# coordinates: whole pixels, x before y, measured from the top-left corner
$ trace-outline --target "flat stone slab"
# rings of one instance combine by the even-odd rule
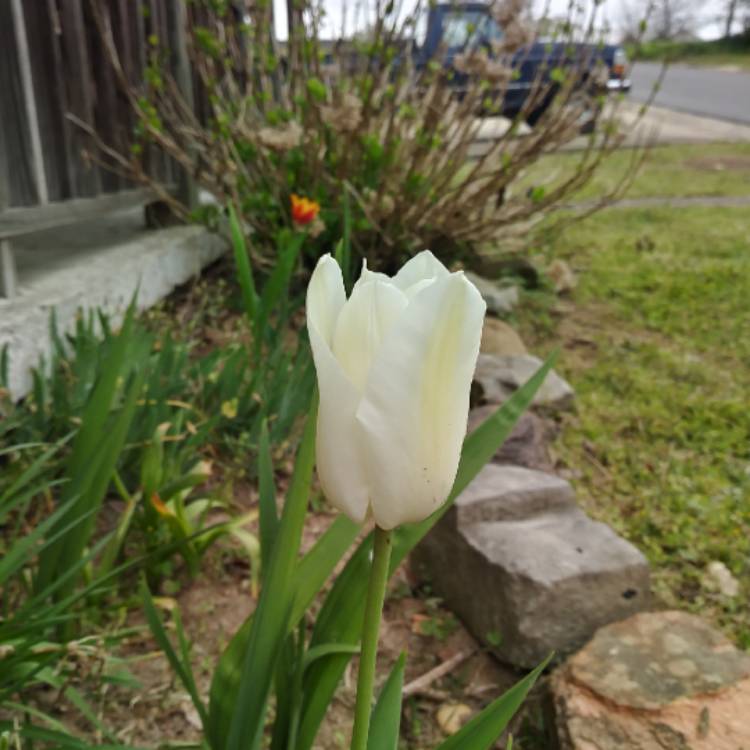
[[[492,458],[493,463],[513,465],[550,473],[553,469],[553,463],[548,450],[548,442],[553,431],[544,419],[531,411],[526,411],[518,420],[511,433]],[[470,410],[467,431],[472,432],[497,411],[498,405],[486,405]]]
[[[527,519],[548,513],[557,514],[575,509],[575,495],[570,484],[556,475],[511,465],[500,465],[491,463],[486,465],[456,500],[446,516],[451,519],[453,525],[469,526],[477,523],[515,521]]]
[[[678,611],[640,614],[624,622],[614,624],[600,630],[585,650],[570,661],[571,676],[577,681],[588,686],[602,697],[627,707],[639,709],[657,709],[681,698],[710,693],[727,687],[750,675],[750,655],[738,651],[724,635],[696,616]]]
[[[521,386],[527,382],[543,364],[542,360],[532,355],[493,355],[480,353],[474,375],[475,393],[480,403],[503,403]],[[555,408],[567,408],[575,397],[574,389],[561,377],[551,370],[533,400],[534,405]]]
[[[202,268],[220,257],[229,247],[225,240],[199,226],[178,226],[156,230],[145,229],[142,208],[107,215],[76,225],[52,229],[18,238],[13,243],[19,271],[19,293],[11,299],[0,299],[0,349],[7,344],[9,357],[9,387],[12,399],[19,399],[29,391],[32,383],[31,369],[38,366],[42,357],[49,362],[53,347],[49,336],[50,316],[54,312],[61,336],[73,329],[80,311],[101,309],[117,323],[136,292],[138,309],[148,308],[181,284],[198,275]]]
[[[560,747],[566,750],[736,750],[750,746],[750,655],[738,650],[719,632],[700,618],[683,612],[671,611],[642,613],[599,630],[591,642],[557,671],[550,684]]]
[[[517,467],[488,464],[413,553],[416,573],[428,579],[477,639],[483,642],[502,660],[523,668],[534,667],[553,650],[560,657],[582,646],[600,626],[628,616],[644,608],[649,600],[649,567],[641,552],[604,524],[593,521],[575,505],[572,487],[553,475]]]

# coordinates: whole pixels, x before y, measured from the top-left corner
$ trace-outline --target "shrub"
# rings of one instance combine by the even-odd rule
[[[367,33],[326,43],[320,36],[321,7],[297,2],[285,48],[274,40],[271,3],[257,4],[242,17],[231,3],[197,2],[188,5],[188,49],[196,79],[187,98],[171,71],[166,53],[155,38],[143,83],[134,86],[123,71],[104,6],[97,3],[97,21],[119,80],[138,120],[129,153],[120,152],[98,139],[102,161],[155,188],[184,217],[191,212],[148,175],[148,157],[156,145],[178,162],[196,183],[226,204],[233,203],[261,239],[273,237],[280,226],[291,225],[290,197],[294,192],[314,199],[322,205],[320,220],[311,229],[319,244],[309,246],[315,255],[349,230],[356,250],[382,268],[392,268],[415,249],[429,246],[441,254],[456,257],[481,243],[522,238],[530,223],[565,202],[590,179],[599,164],[622,143],[613,108],[607,114],[598,83],[604,71],[597,61],[601,49],[595,29],[596,9],[584,24],[584,9],[573,11],[564,23],[546,25],[550,42],[530,93],[503,134],[472,162],[484,115],[499,114],[526,61],[532,36],[522,19],[522,2],[493,2],[492,12],[502,25],[505,36],[488,44],[491,54],[467,41],[450,68],[443,64],[444,46],[425,60],[411,53],[423,3],[412,13],[397,13],[393,3],[378,4]],[[515,189],[524,170],[545,154],[556,151],[578,136],[584,116],[599,122],[574,163],[549,186]],[[618,195],[629,180],[630,170],[607,197]],[[343,205],[351,209],[351,226],[342,227]],[[266,245],[255,246],[256,261],[267,260]],[[526,120],[534,123],[533,130],[522,136]]]

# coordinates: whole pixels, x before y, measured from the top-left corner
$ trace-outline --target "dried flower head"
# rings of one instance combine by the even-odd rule
[[[362,102],[355,94],[347,93],[342,96],[341,102],[338,105],[321,107],[321,116],[324,122],[335,131],[340,132],[353,132],[357,130],[362,120]]]
[[[279,127],[265,127],[260,129],[257,133],[257,140],[259,144],[274,151],[281,152],[288,151],[300,145],[303,132],[301,126],[295,121],[291,121]]]
[[[395,203],[393,197],[388,193],[383,191],[379,192],[368,188],[363,191],[364,202],[368,212],[377,216],[383,217],[391,215],[395,208]]]
[[[512,18],[504,27],[503,39],[498,43],[501,48],[501,52],[506,54],[514,52],[534,41],[534,33],[531,28],[518,18]]]
[[[489,12],[492,17],[502,28],[505,33],[507,26],[519,17],[526,6],[526,0],[496,0],[490,4]]]
[[[461,53],[454,56],[453,65],[458,72],[468,75],[481,75],[488,61],[487,55],[484,50],[472,50],[472,51]]]
[[[475,50],[470,52],[457,55],[454,59],[454,66],[458,71],[467,75],[474,75],[486,80],[494,84],[506,83],[510,78],[513,70],[498,60],[489,59],[485,50]]]

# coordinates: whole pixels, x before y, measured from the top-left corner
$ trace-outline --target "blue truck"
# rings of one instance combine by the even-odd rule
[[[625,92],[630,90],[628,58],[620,45],[574,44],[536,39],[525,44],[514,52],[509,66],[516,71],[513,77],[503,88],[502,102],[498,105],[501,114],[512,119],[520,113],[532,125],[541,117],[553,101],[560,88],[554,77],[556,69],[575,68],[577,72],[576,87],[588,93]],[[464,89],[472,84],[470,75],[456,68],[456,61],[468,52],[483,50],[491,59],[493,48],[502,43],[505,32],[491,14],[487,4],[474,2],[462,3],[437,3],[429,8],[424,43],[413,48],[418,68],[426,65],[440,54],[442,66],[452,70],[451,81],[459,96]],[[538,101],[527,102],[532,94]]]

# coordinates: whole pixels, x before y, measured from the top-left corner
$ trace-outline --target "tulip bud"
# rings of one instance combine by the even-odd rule
[[[462,272],[451,273],[427,250],[409,260],[393,278],[364,268],[348,301],[339,265],[328,254],[318,261],[307,291],[307,323],[317,374],[320,397],[317,430],[317,469],[322,488],[331,503],[359,524],[371,513],[377,525],[386,530],[426,518],[444,503],[454,482],[467,425],[470,387],[479,350],[485,304],[477,290]]]

